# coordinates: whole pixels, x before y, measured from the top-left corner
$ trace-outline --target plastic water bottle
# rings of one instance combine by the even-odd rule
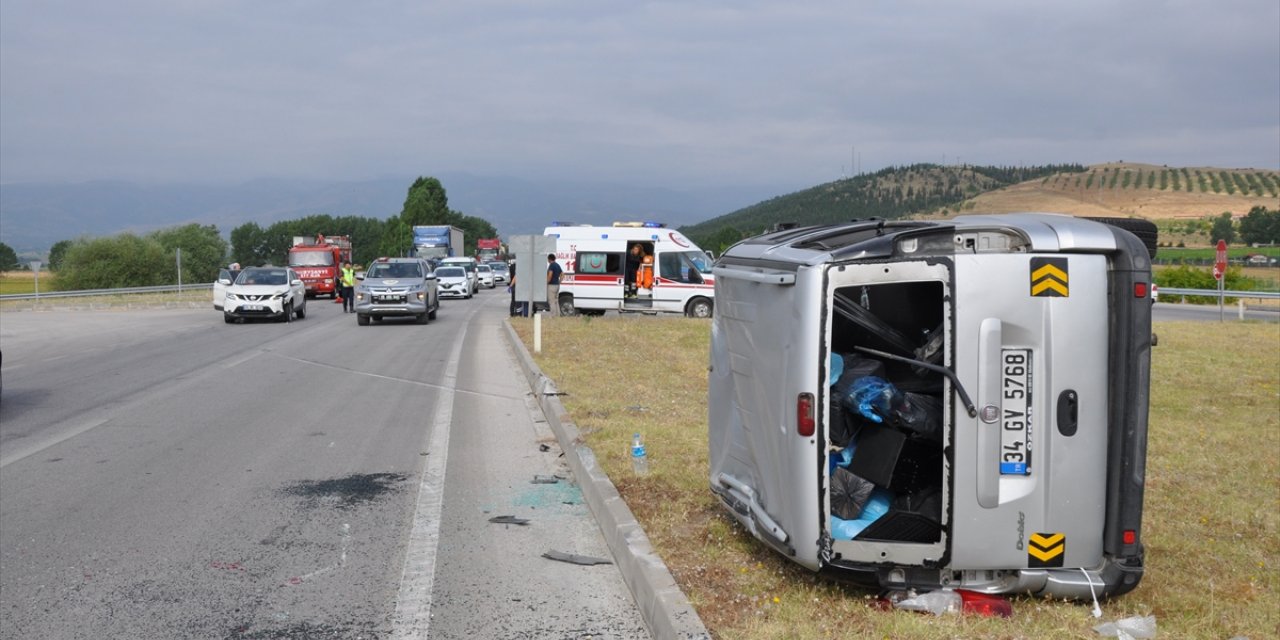
[[[634,473],[637,475],[647,475],[648,471],[648,464],[646,450],[639,433],[634,433],[631,448],[631,457]]]

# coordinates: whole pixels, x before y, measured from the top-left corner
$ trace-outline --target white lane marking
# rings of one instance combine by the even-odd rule
[[[422,475],[397,598],[391,637],[395,640],[425,639],[428,633],[443,500],[443,494],[453,406],[462,346],[465,341],[468,323],[463,323],[459,336],[455,341],[445,368],[443,380],[432,421],[432,430],[427,449],[428,456]]]
[[[109,421],[109,418],[101,418],[89,422],[45,441],[34,443],[26,447],[21,447],[7,455],[0,458],[0,470],[13,463],[28,457],[88,431]]]

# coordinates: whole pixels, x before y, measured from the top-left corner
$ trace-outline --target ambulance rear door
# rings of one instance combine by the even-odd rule
[[[574,307],[581,309],[618,309],[623,299],[625,254],[621,251],[604,250],[604,247],[584,249],[580,244],[576,251],[573,272],[566,277],[567,282],[562,284],[561,291],[573,294]]]

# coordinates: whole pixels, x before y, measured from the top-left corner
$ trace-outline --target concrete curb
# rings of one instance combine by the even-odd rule
[[[654,551],[647,536],[607,475],[598,465],[593,451],[581,441],[580,433],[561,403],[552,380],[542,373],[509,322],[504,322],[507,336],[523,372],[579,483],[585,499],[602,532],[627,585],[639,607],[644,622],[653,637],[661,639],[710,639],[710,634],[662,560]]]

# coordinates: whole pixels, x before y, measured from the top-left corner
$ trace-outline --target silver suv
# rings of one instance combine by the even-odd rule
[[[355,309],[358,324],[362,326],[368,325],[371,319],[378,321],[385,317],[413,316],[419,324],[425,324],[436,317],[439,306],[437,279],[425,261],[417,258],[381,258],[371,264],[355,288]]]

